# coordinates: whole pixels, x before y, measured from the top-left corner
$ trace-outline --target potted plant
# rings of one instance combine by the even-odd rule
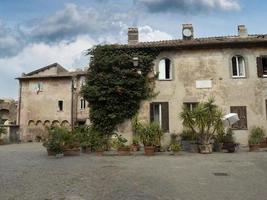
[[[260,143],[264,138],[265,134],[263,128],[254,126],[250,132],[248,143],[249,143],[249,151],[258,151],[260,147]]]
[[[234,138],[232,129],[229,128],[226,132],[225,136],[223,138],[223,149],[227,150],[229,153],[233,153],[236,152],[239,146],[239,144],[235,142],[235,138]]]
[[[195,109],[191,110],[187,107],[185,106],[184,105],[183,110],[180,114],[180,118],[183,122],[183,126],[187,129],[191,130],[199,139],[200,144],[199,145],[199,149],[200,153],[205,153],[203,154],[212,153],[212,145],[211,141],[214,136],[220,131],[223,129],[223,124],[222,120],[223,114],[222,112],[214,102],[214,98],[210,98],[207,102],[203,102],[199,103]]]
[[[181,147],[179,143],[172,143],[170,146],[170,150],[171,150],[173,155],[178,155],[181,149]]]
[[[224,130],[222,130],[214,137],[213,150],[216,152],[222,152],[223,150],[223,145],[225,134],[226,134]]]
[[[155,153],[155,145],[159,143],[158,142],[159,138],[161,138],[163,134],[163,132],[158,123],[151,123],[143,125],[144,124],[139,123],[136,130],[140,138],[140,139],[144,146],[145,154],[145,155],[150,156],[154,155]]]
[[[89,126],[78,126],[80,127],[76,127],[74,131],[75,131],[75,133],[79,139],[79,141],[82,153],[91,153],[92,149],[93,137],[94,139],[92,132],[92,128]]]
[[[3,135],[7,133],[6,128],[1,126],[0,125],[0,145],[3,145],[4,144],[4,140],[1,138],[2,136]]]
[[[140,151],[139,137],[136,135],[133,137],[132,146],[132,151],[136,152],[139,151]]]
[[[130,154],[130,146],[126,145],[127,141],[127,139],[123,137],[121,136],[123,135],[120,135],[116,134],[116,138],[113,141],[114,147],[117,148],[118,155],[123,156],[129,156]]]
[[[184,129],[180,135],[182,148],[185,151],[193,152],[192,151],[195,147],[196,145],[198,149],[196,138],[196,134],[189,129]]]

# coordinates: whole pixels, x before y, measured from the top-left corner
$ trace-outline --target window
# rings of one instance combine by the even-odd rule
[[[232,77],[243,77],[247,76],[245,74],[245,61],[243,57],[241,56],[234,56],[232,59]]]
[[[257,60],[257,69],[258,77],[267,77],[267,56],[260,56],[262,57],[258,57]]]
[[[198,104],[198,102],[185,102],[184,104],[191,112],[195,107],[196,109],[196,107]]]
[[[34,89],[36,92],[40,92],[43,91],[43,82],[38,82],[34,85]]]
[[[58,111],[63,111],[63,101],[61,100],[59,101],[58,102]]]
[[[81,99],[80,102],[80,109],[83,110],[86,108],[86,101],[83,99]]]
[[[240,120],[234,124],[232,126],[233,129],[237,129],[241,130],[243,129],[247,129],[247,115],[246,106],[231,106],[230,108],[230,112],[233,113],[237,113]]]
[[[166,58],[165,58],[161,60],[160,59],[159,66],[159,80],[171,80],[172,78],[172,67],[170,59]]]
[[[169,131],[169,109],[168,102],[163,102],[159,103],[151,103],[150,106],[150,120],[151,122],[155,122],[159,123],[160,127],[165,131]]]
[[[80,85],[81,87],[84,86],[86,81],[84,76],[83,76],[81,77],[80,78]]]

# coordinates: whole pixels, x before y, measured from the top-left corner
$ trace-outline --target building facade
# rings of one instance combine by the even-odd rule
[[[70,72],[55,62],[54,64],[50,65],[24,75],[18,78],[20,84],[18,116],[18,123],[20,127],[20,134],[21,140],[26,141],[34,140],[37,137],[41,136],[46,133],[46,127],[57,126],[65,126],[63,127],[71,128],[78,124],[84,124],[89,115],[89,110],[87,102],[81,97],[80,93],[82,85],[85,84],[85,71]]]
[[[232,113],[237,113],[241,120],[232,126],[237,142],[246,145],[248,141],[249,130],[254,126],[261,126],[267,130],[267,35],[249,35],[245,26],[243,25],[238,26],[238,35],[234,36],[203,38],[195,38],[192,24],[185,24],[182,29],[183,39],[179,40],[174,40],[154,42],[138,42],[138,29],[129,29],[129,42],[127,46],[130,48],[160,48],[160,54],[154,62],[154,73],[159,73],[155,89],[158,94],[154,99],[143,103],[139,114],[139,118],[144,121],[157,121],[167,133],[174,133],[179,134],[183,129],[182,122],[178,117],[184,104],[192,109],[199,102],[206,100],[210,97],[214,97],[217,105],[221,107],[225,114]],[[130,131],[127,132],[128,137],[130,137]]]
[[[155,86],[155,92],[159,93],[154,99],[142,102],[138,117],[142,121],[157,121],[166,133],[166,142],[172,132],[178,134],[183,130],[182,122],[178,117],[184,104],[191,109],[200,102],[206,100],[210,97],[214,97],[217,105],[221,107],[225,114],[232,113],[238,113],[240,121],[232,126],[238,143],[247,144],[250,129],[254,126],[261,126],[267,130],[267,35],[249,35],[245,26],[238,26],[238,34],[234,36],[202,38],[195,38],[192,24],[184,24],[182,31],[183,38],[179,40],[174,40],[151,42],[139,42],[138,28],[130,28],[128,32],[128,43],[123,47],[142,49],[156,48],[160,49],[160,53],[154,62],[154,72],[159,74]],[[20,96],[18,118],[22,139],[28,140],[42,134],[45,126],[53,126],[57,125],[73,127],[77,124],[83,124],[89,118],[89,110],[88,105],[83,99],[80,94],[81,85],[85,82],[85,71],[69,72],[58,64],[54,64],[24,75],[18,79],[20,83]],[[132,137],[131,123],[128,121],[117,128],[130,142]]]

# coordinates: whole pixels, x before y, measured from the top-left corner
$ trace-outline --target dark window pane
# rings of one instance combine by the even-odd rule
[[[267,75],[267,58],[265,57],[263,57],[262,59],[262,63],[263,67],[262,65],[263,69],[263,75]]]
[[[233,57],[232,60],[232,70],[233,76],[237,76],[238,75],[237,70],[237,66],[236,57]]]
[[[165,73],[166,79],[170,79],[171,78],[170,75],[171,72],[169,71],[171,70],[170,61],[169,59],[165,59],[165,71],[166,75]]]

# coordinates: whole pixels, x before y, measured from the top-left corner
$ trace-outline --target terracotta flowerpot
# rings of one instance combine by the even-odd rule
[[[64,149],[63,153],[65,157],[66,156],[79,156],[80,154],[80,148],[75,148],[71,149]]]
[[[0,139],[0,145],[4,145],[4,140],[2,139]]]
[[[55,152],[49,149],[47,149],[47,152],[48,156],[55,156],[57,154]]]
[[[199,145],[199,150],[201,154],[211,154],[212,152],[212,145],[210,144],[202,144],[204,145]]]
[[[122,147],[118,148],[117,152],[118,150],[118,155],[121,156],[129,156],[130,154],[130,147]]]
[[[249,147],[249,151],[252,152],[259,151],[260,145],[258,144],[251,145],[250,143]]]
[[[260,148],[267,148],[267,144],[266,141],[264,141],[260,143]]]
[[[132,145],[132,151],[136,152],[139,151],[140,151],[140,145]]]
[[[146,157],[147,156],[151,156],[155,155],[155,147],[153,146],[145,146],[144,149]]]

